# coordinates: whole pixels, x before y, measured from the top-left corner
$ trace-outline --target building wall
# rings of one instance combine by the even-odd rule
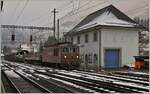
[[[92,62],[93,60],[93,55],[96,53],[98,56],[98,62],[97,64],[93,63],[88,64],[88,68],[90,69],[94,69],[98,68],[98,65],[103,68],[104,68],[104,51],[107,47],[108,48],[112,49],[110,48],[120,49],[121,53],[120,54],[120,67],[123,67],[125,65],[131,66],[131,62],[132,63],[135,61],[133,56],[139,55],[138,54],[138,30],[136,29],[130,29],[120,28],[114,29],[110,28],[112,29],[106,29],[96,30],[100,33],[98,33],[98,41],[94,42],[93,39],[93,31],[80,34],[80,44],[78,44],[80,48],[80,52],[81,58],[83,54],[84,56],[83,61],[84,63],[81,63],[81,68],[85,68],[85,56],[87,53],[87,55],[91,54],[92,56]],[[73,43],[76,44],[77,44],[77,36],[79,35],[74,35],[73,38]],[[89,39],[88,43],[85,43],[85,34],[87,34],[89,35]],[[100,57],[99,50],[100,48],[98,47],[101,47],[101,59]],[[100,41],[99,39],[101,39],[101,46],[99,46]],[[101,34],[101,38],[99,38],[99,34]],[[99,60],[100,59],[102,60]]]
[[[138,30],[132,29],[102,29],[101,32],[101,36],[102,34],[101,39],[102,39],[101,42],[102,42],[101,45],[102,43],[101,47],[101,51],[102,59],[101,57],[102,67],[104,67],[104,50],[107,48],[119,48],[121,52],[120,55],[121,59],[120,57],[120,65],[121,67],[125,65],[130,65],[131,67],[131,63],[133,63],[135,61],[133,56],[139,55],[138,54]]]
[[[79,50],[80,54],[81,59],[82,57],[83,63],[81,63],[81,68],[83,69],[84,68],[85,70],[85,62],[86,64],[85,59],[85,55],[88,54],[86,55],[91,55],[92,58],[91,61],[92,59],[92,63],[88,63],[87,65],[89,69],[94,69],[92,68],[96,69],[97,69],[97,68],[99,61],[99,41],[97,37],[97,41],[93,41],[93,33],[95,32],[88,32],[80,34],[80,44],[78,44],[79,46],[80,52]],[[74,35],[76,36],[73,36],[73,43],[76,44],[77,44],[77,39],[78,35]],[[95,63],[93,62],[94,60],[93,56],[95,55],[93,54],[97,54],[98,57],[97,62],[98,63]],[[88,34],[88,43],[85,43],[85,34]],[[99,34],[98,30],[97,33],[98,34]]]

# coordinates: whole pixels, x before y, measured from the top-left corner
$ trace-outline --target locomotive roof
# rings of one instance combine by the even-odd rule
[[[57,46],[70,45],[74,45],[75,47],[75,44],[73,44],[70,42],[58,42],[60,43],[56,43],[51,45],[46,46],[46,48],[50,47]]]

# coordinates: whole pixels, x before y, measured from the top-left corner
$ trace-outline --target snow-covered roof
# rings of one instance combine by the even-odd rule
[[[126,15],[112,5],[110,5],[91,14],[90,14],[85,18],[71,30],[71,32],[80,31],[91,28],[97,26],[112,26],[119,27],[117,26],[122,27],[131,27],[135,28],[136,27],[140,27],[140,25],[138,24]]]

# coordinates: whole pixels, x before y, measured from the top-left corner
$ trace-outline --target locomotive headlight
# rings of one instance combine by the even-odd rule
[[[75,56],[78,58],[79,58],[79,56]]]
[[[68,56],[64,56],[65,60],[67,57]]]

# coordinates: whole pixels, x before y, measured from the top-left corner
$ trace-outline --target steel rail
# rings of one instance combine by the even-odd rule
[[[44,87],[33,80],[29,78],[26,77],[20,73],[14,70],[13,71],[24,79],[28,81],[34,85],[38,87],[40,88],[38,89],[42,89],[41,90],[46,92],[47,93],[53,93],[53,92]]]
[[[98,86],[103,87],[107,89],[112,90],[119,92],[129,92],[134,93],[132,92],[137,93],[141,93],[139,92],[134,90],[130,90],[133,89],[149,92],[149,90],[148,89],[136,87],[123,85],[115,83],[109,82],[100,81],[92,79],[89,79],[87,78],[74,76],[65,74],[57,73],[57,74],[65,76],[74,78],[89,82],[92,82],[94,84],[98,84]],[[53,75],[54,73],[52,75],[52,71],[50,75],[50,73],[45,73],[43,74],[47,74],[47,75],[56,77],[58,76]],[[61,77],[57,77],[59,78],[61,78]],[[42,71],[41,73],[43,73]],[[75,79],[74,81],[76,81]],[[68,80],[69,82],[69,79]]]
[[[1,71],[2,75],[4,75],[13,89],[14,89],[15,92],[13,93],[21,93],[21,92],[17,87],[10,79],[5,73],[2,69]]]

